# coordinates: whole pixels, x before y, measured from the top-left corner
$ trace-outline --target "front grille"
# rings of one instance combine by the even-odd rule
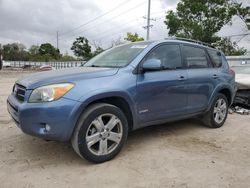
[[[14,92],[13,90],[15,96],[19,101],[23,102],[25,98],[25,96],[26,88],[24,86],[17,84],[15,84],[14,88]]]

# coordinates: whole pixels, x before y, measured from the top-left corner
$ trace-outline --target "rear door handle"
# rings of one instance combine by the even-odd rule
[[[213,77],[215,79],[217,79],[219,76],[216,74],[214,74]]]

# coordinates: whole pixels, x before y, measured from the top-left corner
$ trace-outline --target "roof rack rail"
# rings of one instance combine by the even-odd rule
[[[175,40],[179,40],[183,41],[196,43],[202,45],[207,46],[212,48],[216,48],[212,45],[201,41],[190,39],[178,37],[168,37],[170,38],[165,38],[165,40],[170,39]]]

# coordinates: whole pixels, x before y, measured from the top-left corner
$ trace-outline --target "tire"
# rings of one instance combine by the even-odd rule
[[[80,117],[75,129],[73,136],[71,140],[72,145],[76,153],[81,157],[86,159],[91,162],[98,163],[104,162],[112,159],[119,153],[127,139],[128,131],[128,122],[123,112],[117,107],[109,104],[103,103],[98,103],[92,105],[86,109],[84,113]]]
[[[228,110],[228,101],[224,94],[219,93],[214,99],[209,111],[203,116],[203,122],[207,127],[212,128],[218,128],[222,126],[225,122],[227,118]]]

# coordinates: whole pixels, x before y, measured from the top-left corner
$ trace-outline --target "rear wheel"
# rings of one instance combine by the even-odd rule
[[[228,111],[228,101],[225,95],[219,93],[215,98],[209,111],[204,115],[203,120],[203,121],[205,125],[211,128],[218,128],[222,126],[225,122],[227,117]]]
[[[100,104],[95,104],[89,107],[82,116],[81,116],[76,129],[72,138],[72,145],[75,151],[81,156],[92,162],[98,163],[106,161],[111,159],[117,155],[122,148],[127,138],[128,131],[128,127],[127,120],[125,116],[121,110],[115,106],[102,103],[98,103]]]

